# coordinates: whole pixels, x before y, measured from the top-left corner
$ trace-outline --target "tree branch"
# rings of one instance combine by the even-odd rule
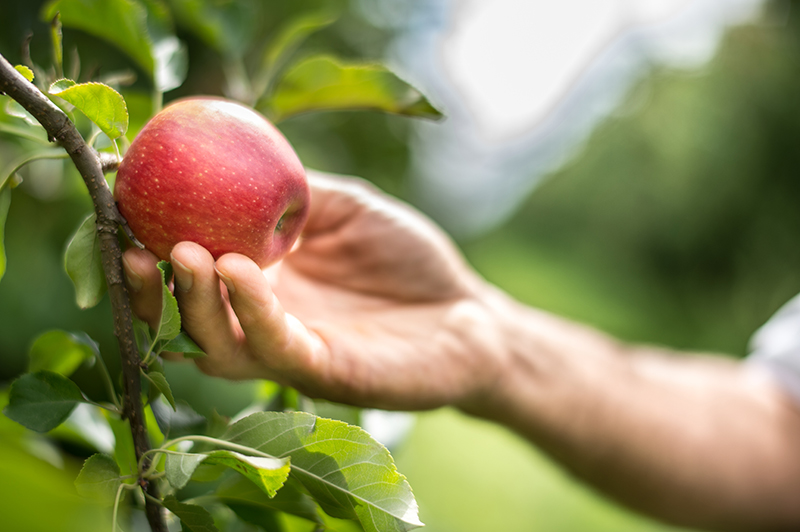
[[[65,149],[83,178],[93,202],[97,218],[97,226],[103,266],[111,302],[115,334],[119,343],[124,381],[123,415],[130,423],[137,460],[150,448],[149,440],[146,432],[143,406],[141,400],[141,389],[139,365],[140,360],[135,341],[129,297],[123,279],[121,258],[122,253],[117,236],[118,225],[127,225],[124,219],[118,212],[114,198],[105,180],[101,163],[96,151],[89,147],[65,113],[20,74],[4,57],[0,54],[0,92],[5,93],[25,108],[45,129],[51,142],[56,142]],[[160,506],[146,498],[146,513],[153,532],[167,532]],[[144,483],[146,492],[154,498],[159,497],[156,483]]]

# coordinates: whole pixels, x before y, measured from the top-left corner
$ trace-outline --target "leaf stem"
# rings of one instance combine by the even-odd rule
[[[95,351],[95,356],[108,393],[111,400],[121,414],[122,407],[113,384],[113,381],[104,360],[98,351]]]
[[[168,448],[184,441],[203,442],[230,449],[231,450],[243,452],[243,454],[259,456],[267,458],[278,459],[274,456],[257,450],[251,447],[244,446],[227,441],[207,436],[197,435],[188,435],[164,442],[160,447],[149,450],[142,455],[140,461],[150,454],[155,454],[159,453],[166,454],[197,454],[195,453],[182,453],[178,451],[171,451]],[[146,472],[142,472],[145,477],[155,469],[154,465],[155,461],[154,459]]]
[[[2,189],[15,173],[28,164],[34,161],[44,159],[65,159],[71,157],[67,153],[60,150],[53,150],[49,152],[40,152],[18,159],[12,163],[12,168],[8,173],[4,172],[2,176],[0,176],[0,189]]]
[[[112,515],[112,532],[116,532],[117,528],[117,521],[119,505],[121,500],[121,494],[123,489],[134,489],[138,486],[135,484],[131,484],[121,483],[117,490],[114,503]]]
[[[33,134],[26,130],[4,123],[0,123],[0,132],[3,132],[14,135],[18,137],[33,141],[43,145],[49,145],[49,142],[45,139]]]

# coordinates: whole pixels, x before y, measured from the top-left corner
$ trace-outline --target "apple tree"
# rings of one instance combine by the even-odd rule
[[[21,62],[13,64],[0,54],[0,134],[22,147],[17,157],[0,166],[0,279],[6,268],[3,234],[10,205],[18,198],[21,168],[48,159],[70,159],[82,179],[93,207],[65,246],[64,267],[74,286],[75,305],[89,310],[107,296],[118,346],[120,375],[104,360],[97,342],[84,331],[41,330],[30,346],[28,371],[16,379],[4,396],[4,416],[57,442],[67,427],[90,446],[98,426],[114,435],[112,449],[97,447],[74,480],[79,494],[109,506],[112,530],[130,530],[143,512],[152,531],[165,531],[176,522],[185,531],[241,530],[242,523],[268,530],[408,530],[421,525],[411,488],[396,468],[388,450],[357,425],[301,411],[311,403],[293,391],[268,383],[251,413],[234,422],[221,415],[202,416],[175,398],[160,356],[162,352],[178,352],[189,358],[206,356],[182,329],[178,305],[170,290],[171,268],[168,262],[159,264],[164,280],[161,322],[154,330],[133,316],[121,269],[121,253],[125,246],[141,245],[117,209],[109,184],[137,131],[176,93],[182,96],[204,92],[204,80],[186,81],[191,49],[186,39],[221,57],[223,94],[254,108],[276,123],[301,114],[333,110],[361,109],[428,118],[440,116],[424,96],[384,66],[303,47],[310,38],[338,21],[331,9],[301,9],[279,19],[265,36],[250,21],[267,15],[279,2],[217,2],[197,0],[52,0],[43,5],[39,16],[49,24],[49,35],[34,35],[22,44]],[[64,49],[64,29],[90,36],[124,57],[132,67],[118,72],[82,66],[80,48]],[[105,393],[103,399],[92,398],[70,378],[78,368],[92,365]],[[29,48],[49,45],[49,64],[32,61]],[[87,421],[74,422],[77,411]],[[126,90],[134,82],[139,91]]]

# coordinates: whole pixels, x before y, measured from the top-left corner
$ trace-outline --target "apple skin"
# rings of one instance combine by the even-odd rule
[[[133,141],[118,169],[114,191],[118,206],[137,239],[161,259],[168,260],[172,248],[181,241],[192,241],[205,247],[215,259],[229,252],[244,254],[264,268],[282,258],[290,249],[302,230],[308,215],[310,195],[304,169],[289,143],[277,129],[261,115],[246,106],[223,99],[198,97],[179,100],[169,105],[150,120]]]

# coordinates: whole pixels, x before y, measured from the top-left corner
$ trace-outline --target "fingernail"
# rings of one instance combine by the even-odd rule
[[[170,255],[171,261],[170,261],[173,266],[175,277],[175,283],[180,291],[187,292],[192,288],[193,282],[193,271],[185,266],[172,255]]]
[[[125,256],[124,255],[122,259],[124,270],[125,275],[129,287],[133,292],[137,292],[141,290],[143,286],[143,279],[139,275],[134,272]]]
[[[227,288],[229,293],[235,293],[235,287],[233,282],[230,278],[219,271],[215,266],[216,272]]]

